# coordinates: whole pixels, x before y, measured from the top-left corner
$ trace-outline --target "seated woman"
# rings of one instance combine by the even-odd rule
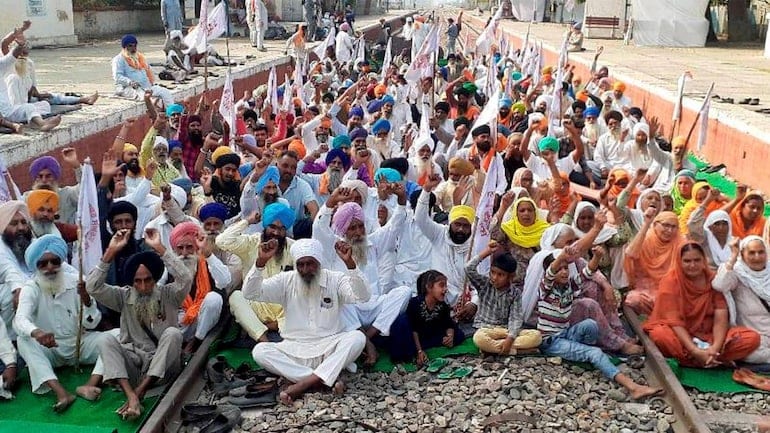
[[[747,327],[758,331],[761,340],[758,348],[743,360],[747,363],[770,363],[770,314],[768,314],[768,303],[770,303],[770,264],[768,260],[768,253],[767,242],[758,236],[750,236],[738,242],[737,238],[730,243],[732,255],[728,262],[720,267],[712,283],[714,288],[723,293],[728,301],[731,322],[738,325]]]
[[[524,282],[526,270],[530,260],[539,248],[541,236],[550,225],[547,221],[543,220],[540,216],[535,202],[530,198],[524,197],[513,202],[514,211],[512,217],[506,221],[494,224],[491,233],[491,237],[504,245],[517,262],[516,274],[513,283],[520,285]],[[506,194],[503,198],[496,220],[501,221],[500,217],[509,206],[510,195]]]
[[[764,211],[764,198],[759,191],[751,191],[747,192],[745,187],[741,185],[733,201],[722,208],[729,213],[732,221],[732,235],[738,238],[742,239],[748,236],[753,235],[762,236],[766,220],[763,215]]]
[[[625,250],[625,264],[626,274],[629,279],[630,289],[624,302],[638,314],[649,314],[652,310],[654,305],[659,283],[668,271],[675,256],[677,247],[681,240],[678,230],[678,218],[673,212],[662,212],[656,215],[656,209],[648,208],[644,213],[645,221],[640,230]]]
[[[674,206],[674,213],[679,215],[687,202],[692,198],[692,191],[695,181],[695,173],[688,169],[681,169],[674,178],[674,184],[671,190],[671,197],[673,198]]]
[[[689,232],[689,228],[688,224],[692,214],[698,209],[702,209],[704,216],[706,217],[713,212],[720,209],[726,200],[722,196],[717,189],[712,189],[708,183],[702,181],[694,184],[691,195],[692,198],[686,203],[679,215],[679,221],[680,231],[683,236],[687,236]]]
[[[627,389],[632,399],[636,400],[651,396],[662,394],[662,390],[636,383],[611,363],[609,357],[598,348],[593,346],[598,340],[599,328],[594,320],[589,319],[573,324],[569,321],[576,290],[586,279],[590,279],[598,266],[598,260],[593,259],[576,277],[570,276],[569,265],[579,256],[576,248],[568,247],[563,250],[555,250],[546,257],[543,263],[545,273],[540,286],[540,295],[537,307],[538,317],[538,329],[544,337],[539,349],[548,356],[558,356],[571,361],[589,362],[607,378],[615,381]]]
[[[723,210],[717,210],[711,213],[704,219],[707,203],[715,195],[720,193],[709,192],[709,197],[694,210],[690,216],[688,223],[689,229],[688,239],[698,243],[702,246],[705,252],[710,268],[715,271],[723,264],[729,260],[732,254],[730,243],[733,239],[732,232],[732,224],[729,214]]]
[[[605,212],[601,211],[596,217],[593,227],[583,238],[579,239],[571,227],[562,223],[553,225],[544,232],[541,241],[541,250],[531,259],[527,270],[522,300],[524,320],[534,324],[538,317],[534,313],[539,296],[540,285],[545,271],[543,266],[544,260],[556,250],[570,247],[580,255],[568,264],[569,277],[579,282],[574,291],[574,300],[569,318],[570,324],[576,324],[586,319],[591,319],[598,325],[598,337],[597,344],[608,351],[630,355],[643,353],[643,348],[627,335],[618,315],[617,304],[613,289],[604,276],[596,268],[589,278],[578,279],[589,263],[600,263],[604,255],[604,250],[593,246],[594,241],[606,224]],[[583,258],[589,250],[593,252],[590,261]]]
[[[744,359],[760,346],[760,335],[751,329],[740,326],[730,327],[727,304],[724,295],[712,289],[713,274],[708,267],[704,249],[696,242],[688,242],[678,247],[671,269],[661,281],[659,292],[652,313],[644,325],[644,329],[659,348],[664,356],[676,358],[682,366],[710,368]]]
[[[451,317],[451,307],[444,301],[447,290],[447,277],[440,272],[433,270],[429,270],[418,276],[417,283],[418,296],[411,299],[405,312],[401,314],[391,326],[388,346],[392,362],[410,362],[416,359],[417,365],[424,365],[428,360],[425,349],[442,346],[452,347],[461,343],[465,336]]]

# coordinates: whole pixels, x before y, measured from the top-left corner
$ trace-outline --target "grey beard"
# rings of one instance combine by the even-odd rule
[[[316,275],[314,275],[310,281],[306,281],[304,278],[300,277],[301,284],[302,288],[306,291],[312,291],[312,290],[320,287],[319,281],[319,277],[316,273]]]
[[[53,229],[55,228],[54,223],[50,222],[41,222],[34,220],[30,220],[30,225],[32,230],[34,234],[38,237],[48,234],[54,233]]]
[[[62,271],[60,270],[53,276],[45,276],[42,272],[38,270],[33,277],[36,284],[45,292],[53,296],[60,291],[60,290],[64,285],[64,280]]]
[[[190,255],[192,256],[184,256],[180,257],[182,261],[185,265],[192,273],[192,275],[196,275],[197,274],[198,264],[198,257],[194,255]]]
[[[339,187],[342,182],[343,178],[341,171],[329,170],[328,175],[329,173],[329,181],[328,190],[330,194]]]
[[[368,245],[367,238],[365,237],[360,240],[355,242],[351,241],[347,241],[350,243],[352,250],[352,255],[357,265],[362,266],[367,265],[367,259]]]
[[[161,314],[159,294],[158,296],[155,290],[149,295],[139,295],[135,303],[132,307],[133,313],[140,323],[147,325],[149,325]]]

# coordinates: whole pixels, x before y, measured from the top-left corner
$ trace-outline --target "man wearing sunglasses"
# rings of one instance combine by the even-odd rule
[[[24,254],[28,268],[35,270],[32,280],[22,287],[13,326],[18,335],[17,343],[20,355],[27,362],[33,393],[42,394],[52,390],[56,396],[56,402],[53,406],[54,412],[63,412],[74,402],[75,396],[66,390],[58,380],[53,368],[79,363],[94,364],[99,356],[98,346],[103,334],[99,332],[85,332],[82,337],[78,361],[77,338],[80,327],[78,320],[80,302],[83,306],[82,327],[90,331],[98,325],[101,315],[96,303],[86,291],[84,283],[78,283],[77,276],[64,271],[63,266],[67,256],[67,245],[61,236],[46,234],[34,240]]]

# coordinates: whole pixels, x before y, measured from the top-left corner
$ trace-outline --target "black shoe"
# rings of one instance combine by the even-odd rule
[[[224,356],[216,356],[208,361],[206,369],[206,374],[209,382],[214,383],[220,383],[231,379],[234,373],[234,369],[229,364]]]
[[[702,172],[710,174],[719,172],[719,171],[724,169],[727,167],[723,164],[719,164],[715,166],[710,166],[705,168],[701,170]]]
[[[181,415],[182,423],[183,425],[196,424],[202,424],[201,426],[212,421],[219,413],[216,405],[206,405],[190,403],[192,404],[187,404],[182,407]]]

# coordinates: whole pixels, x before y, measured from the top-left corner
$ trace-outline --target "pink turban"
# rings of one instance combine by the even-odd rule
[[[24,218],[29,222],[30,218],[28,208],[25,202],[21,201],[9,201],[0,205],[0,232],[4,232],[17,213],[21,213]]]
[[[364,222],[364,215],[361,206],[354,202],[349,202],[338,207],[332,219],[332,228],[335,234],[338,236],[344,237],[351,223],[355,219]]]
[[[194,222],[190,221],[181,223],[175,226],[170,235],[170,243],[172,248],[176,248],[181,241],[187,236],[191,236],[196,239],[201,230],[200,226]]]

